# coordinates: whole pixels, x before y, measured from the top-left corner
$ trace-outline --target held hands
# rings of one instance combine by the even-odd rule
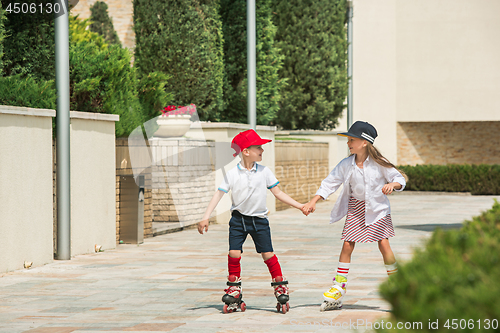
[[[197,228],[199,233],[202,234],[205,232],[208,232],[209,222],[209,220],[207,219],[205,220],[203,220],[198,223]]]
[[[312,202],[309,202],[304,205],[303,206],[301,209],[304,215],[308,216],[311,213],[315,211],[316,205],[316,204]]]

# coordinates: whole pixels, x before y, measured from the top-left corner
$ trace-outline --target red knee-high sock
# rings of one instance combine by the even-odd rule
[[[276,255],[275,255],[269,259],[265,261],[264,261],[268,267],[270,273],[273,279],[277,277],[278,276],[282,276],[281,266],[280,265],[278,261],[278,259]]]
[[[241,272],[241,268],[240,263],[241,257],[239,258],[233,258],[229,256],[228,257],[228,269],[229,275],[236,275],[234,276],[240,277]]]

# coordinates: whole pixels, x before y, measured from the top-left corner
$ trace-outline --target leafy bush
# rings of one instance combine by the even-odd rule
[[[8,76],[20,74],[23,77],[30,76],[45,81],[55,80],[55,48],[54,25],[54,15],[49,13],[41,13],[37,11],[37,13],[24,14],[22,13],[16,14],[12,12],[6,14],[5,27],[6,37],[3,42],[4,56],[4,75]],[[20,1],[2,0],[2,6],[5,10],[9,4],[12,5]],[[41,4],[45,4],[47,0],[30,0],[30,3]]]
[[[496,200],[492,209],[469,221],[459,230],[443,231],[437,228],[423,250],[417,250],[411,261],[399,267],[399,272],[380,286],[381,295],[392,305],[394,322],[422,322],[423,331],[435,332],[466,331],[478,332],[493,324],[492,320],[500,320],[500,285],[498,281],[500,274],[500,205]],[[429,324],[437,321],[439,329],[429,329]]]
[[[23,78],[20,74],[15,76],[5,77],[0,77],[0,105],[6,105],[50,109],[56,109],[56,96],[55,81],[46,81],[40,82],[31,77],[27,77]]]
[[[248,86],[247,81],[247,2],[243,0],[222,0],[220,8],[224,38],[224,63],[225,67],[224,90],[224,110],[221,116],[221,121],[248,123],[247,114],[248,110],[247,95]],[[279,78],[278,71],[282,68],[284,57],[280,54],[274,39],[277,30],[272,21],[272,12],[271,8],[272,0],[257,0],[256,5],[256,87],[257,91],[256,102],[256,120],[258,125],[269,125],[275,119],[281,96],[281,92],[286,80]]]
[[[408,175],[409,180],[405,190],[424,191],[462,192],[470,192],[477,195],[495,195],[500,194],[500,165],[459,165],[452,164],[448,165],[430,165],[402,166],[398,167]]]
[[[108,45],[102,36],[87,29],[89,23],[87,19],[83,21],[70,16],[71,41],[70,46],[70,104],[72,110],[116,114],[120,115],[120,121],[116,123],[116,137],[125,136],[129,134],[146,120],[137,90],[137,78],[135,68],[130,66],[131,56],[128,50],[122,48],[118,45]]]
[[[334,127],[345,106],[348,85],[347,68],[346,9],[346,0],[274,0],[273,12],[275,13],[273,20],[277,27],[276,40],[281,51],[285,58],[283,66],[279,73],[280,78],[287,79],[287,85],[283,90],[280,106],[277,117],[276,123],[287,129],[326,129]]]
[[[220,113],[223,107],[223,46],[222,29],[218,9],[218,0],[206,0],[202,1],[192,0],[178,1],[134,0],[134,29],[136,37],[135,64],[142,76],[152,72],[162,72],[170,76],[168,89],[172,94],[172,103],[176,105],[184,105],[195,104],[201,120],[207,120],[216,121],[220,119]]]
[[[5,25],[6,16],[5,15],[5,11],[1,6],[0,8],[0,72],[2,72],[3,68],[3,59],[4,51],[3,40],[4,40],[6,36]]]

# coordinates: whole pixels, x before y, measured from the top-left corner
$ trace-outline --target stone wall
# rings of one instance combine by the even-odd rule
[[[150,140],[152,163],[152,203],[153,231],[156,235],[191,226],[200,221],[215,191],[214,143],[203,140],[183,139],[166,139],[154,138]]]
[[[135,33],[133,29],[133,0],[100,0],[108,4],[108,13],[112,20],[116,32],[123,46],[132,49],[135,47]],[[71,10],[71,15],[79,15],[79,18],[86,19],[91,16],[90,7],[98,0],[79,0],[78,4]]]
[[[398,165],[433,164],[441,165],[450,164],[500,164],[500,121],[479,121],[475,122],[399,122],[397,125]]]
[[[281,141],[277,140],[275,143],[275,174],[280,183],[280,189],[299,202],[306,203],[314,196],[322,181],[329,174],[329,143],[294,141]],[[276,199],[276,210],[283,210],[289,207],[289,206]]]

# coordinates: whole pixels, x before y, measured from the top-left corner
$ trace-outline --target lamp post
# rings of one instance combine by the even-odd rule
[[[62,260],[69,260],[71,257],[70,201],[70,119],[69,70],[69,36],[68,5],[67,0],[54,0],[54,9],[56,4],[61,5],[61,11],[55,15],[55,45],[56,77],[57,101],[56,120],[57,142],[56,150],[57,170],[57,259]]]
[[[352,44],[353,36],[353,26],[352,22],[353,12],[353,1],[347,1],[347,35],[348,47],[347,51],[348,55],[348,68],[347,72],[348,78],[348,85],[347,108],[347,127],[348,129],[352,126],[353,122],[353,84],[352,80],[353,66],[353,48]]]
[[[256,43],[255,0],[247,0],[247,77],[248,91],[247,95],[248,103],[248,122],[251,128],[255,130],[256,128]]]

